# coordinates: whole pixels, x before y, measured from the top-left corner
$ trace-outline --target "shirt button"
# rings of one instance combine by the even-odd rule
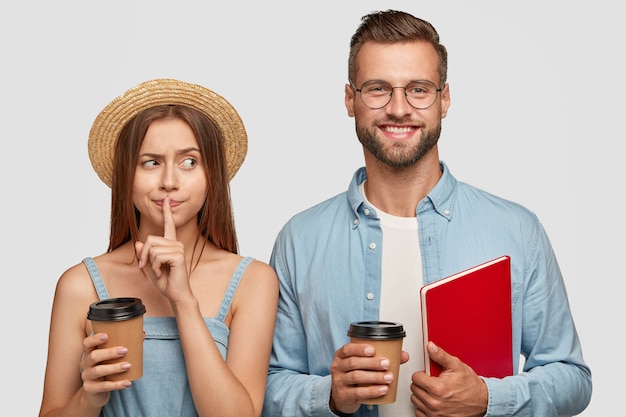
[[[374,408],[374,406],[370,404],[368,404],[367,407],[368,411],[372,411]]]
[[[367,299],[369,300],[373,300],[374,298],[374,294],[370,292],[370,293],[367,294]]]
[[[449,209],[445,209],[444,212],[444,213],[446,216],[450,214],[450,210]]]
[[[358,218],[356,218],[353,220],[353,224],[356,225],[357,225],[359,221]]]
[[[364,211],[365,215],[368,215],[369,217],[370,211],[368,208],[365,208]]]
[[[369,248],[372,250],[376,248],[376,243],[373,242],[369,244]]]

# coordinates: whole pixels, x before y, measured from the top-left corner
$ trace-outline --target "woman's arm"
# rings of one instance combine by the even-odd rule
[[[173,306],[175,310],[192,393],[196,407],[200,416],[215,416],[258,417],[261,413],[263,402],[277,307],[278,287],[276,276],[273,269],[264,263],[253,261],[248,268],[240,283],[231,307],[232,316],[227,358],[225,363],[200,313],[197,302],[185,303]]]
[[[104,371],[109,374],[121,371],[115,368],[123,365],[97,365],[100,361],[121,356],[113,349],[95,349],[106,340],[101,334],[85,337],[88,333],[86,316],[88,307],[96,295],[83,265],[79,264],[67,270],[60,278],[57,284],[52,309],[49,334],[48,353],[42,401],[39,416],[44,417],[75,415],[86,417],[97,417],[102,407],[109,401],[110,391],[124,388],[130,385],[129,381],[110,382],[101,380]]]

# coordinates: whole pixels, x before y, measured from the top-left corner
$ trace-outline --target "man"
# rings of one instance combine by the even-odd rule
[[[392,10],[365,15],[350,44],[349,81],[345,88],[345,103],[349,116],[354,117],[357,135],[363,147],[365,167],[356,171],[347,191],[294,216],[279,233],[270,261],[279,275],[281,292],[264,408],[265,417],[332,416],[568,416],[580,413],[591,400],[591,373],[585,364],[560,271],[547,235],[535,215],[523,207],[457,181],[439,156],[437,142],[451,101],[447,78],[447,52],[431,24],[402,12]],[[427,375],[424,371],[419,294],[421,286],[503,255],[511,256],[514,370],[520,369],[520,356],[526,357],[519,374],[501,379],[478,376],[471,368],[435,345],[429,345],[429,355],[444,368],[439,378]],[[346,333],[352,321],[382,320],[402,322],[407,333],[399,376],[388,373],[388,359],[378,356],[371,345],[350,343]],[[363,406],[360,401],[383,396],[393,378],[398,378],[398,399],[393,405]]]

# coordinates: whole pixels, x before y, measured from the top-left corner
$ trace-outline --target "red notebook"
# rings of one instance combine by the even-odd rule
[[[513,374],[510,260],[509,256],[503,256],[421,287],[421,301],[425,365],[426,372],[432,376],[440,375],[441,367],[430,359],[426,348],[428,341],[432,341],[450,354],[459,358],[481,376],[502,378]]]

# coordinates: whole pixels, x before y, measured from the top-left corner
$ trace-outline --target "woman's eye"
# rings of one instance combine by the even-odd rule
[[[193,158],[185,158],[187,159],[183,160],[182,165],[183,166],[187,168],[192,168],[196,166],[197,166],[197,161]]]
[[[142,166],[149,167],[157,166],[158,165],[157,161],[153,160],[147,160],[149,161],[144,161],[142,164]]]

